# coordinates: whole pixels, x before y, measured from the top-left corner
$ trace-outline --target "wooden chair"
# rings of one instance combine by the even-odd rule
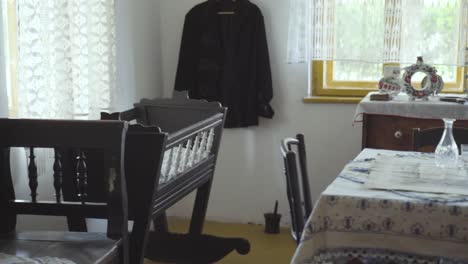
[[[159,173],[163,154],[160,149],[165,145],[167,134],[161,132],[158,127],[144,127],[137,124],[135,125],[129,125],[125,140],[125,172],[128,202],[128,219],[133,221],[133,226],[129,235],[129,263],[134,264],[143,263],[145,250],[149,238],[148,235],[150,227],[152,203],[158,183],[159,177]],[[91,202],[100,202],[105,201],[106,195],[102,192],[105,188],[105,183],[99,179],[89,179],[88,197]],[[88,172],[98,174],[103,173],[103,168],[99,165],[104,162],[102,155],[96,151],[91,149],[87,151],[87,158]],[[70,231],[87,232],[86,216],[82,215],[67,216],[68,226]],[[68,177],[64,182],[64,201],[77,201],[77,196],[70,195],[73,188],[73,181],[72,177]],[[74,151],[69,151],[63,159],[65,167],[73,167],[70,163],[75,155]],[[110,116],[103,114],[106,120],[111,120]],[[93,217],[98,219],[103,217]]]
[[[123,157],[123,142],[125,138],[127,127],[127,123],[119,121],[85,121],[0,119],[0,209],[2,213],[0,220],[0,252],[7,254],[31,258],[47,256],[68,259],[78,264],[99,263],[128,263],[128,225],[126,186],[124,178]],[[64,216],[82,216],[92,218],[106,218],[108,222],[106,234],[78,232],[56,232],[46,231],[16,232],[16,215],[33,215]],[[31,200],[16,200],[10,166],[10,151],[11,147],[26,147],[29,154],[28,176]],[[70,202],[62,200],[62,187],[63,177],[71,174],[65,172],[61,162],[62,156],[68,149],[75,149],[78,153],[73,171],[73,179],[78,202]],[[53,175],[39,175],[35,159],[36,148],[53,148],[55,152],[55,160],[53,166]],[[101,178],[106,184],[106,202],[100,203],[94,203],[88,202],[87,192],[89,183],[88,179]],[[103,175],[88,174],[85,148],[99,150],[103,158]],[[37,190],[40,178],[52,178],[55,194],[44,194],[38,195]],[[50,197],[54,201],[41,201]]]
[[[422,129],[418,128],[414,128],[412,132],[412,142],[413,150],[416,151],[429,152],[433,152],[438,144],[442,136],[445,127],[434,127],[436,128]],[[468,144],[468,128],[454,127],[453,130],[453,135],[459,149],[461,144]]]
[[[290,207],[292,226],[292,230],[291,230],[293,238],[299,243],[301,238],[302,233],[307,217],[312,213],[312,202],[309,184],[304,136],[302,134],[298,134],[295,138],[286,138],[282,140],[281,151],[283,156],[285,169],[284,170],[286,178],[288,202]],[[293,146],[297,146],[296,147],[294,151]]]

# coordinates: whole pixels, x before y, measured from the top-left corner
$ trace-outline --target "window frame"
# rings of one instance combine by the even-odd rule
[[[377,91],[377,85],[378,81],[339,81],[333,80],[333,61],[313,61],[312,64],[310,83],[311,81],[309,96],[303,99],[306,102],[330,102],[353,103],[359,102],[364,97],[371,91]],[[466,67],[457,67],[457,71],[456,82],[445,83],[444,86],[443,93],[461,94],[464,93]],[[382,67],[393,65],[394,66],[399,64],[386,64]],[[421,85],[414,85],[418,88]]]
[[[304,103],[359,103],[370,91],[377,91],[378,80],[374,81],[339,81],[333,80],[333,68],[334,61],[322,61],[311,61],[309,65],[309,81],[308,96],[304,98]],[[462,94],[468,87],[467,83],[468,73],[468,67],[457,66],[456,82],[450,82],[444,83],[443,93]],[[382,65],[382,71],[387,66],[400,66],[400,63],[387,63]],[[393,19],[387,18],[387,22],[391,24],[395,23]],[[390,4],[389,0],[385,0],[386,7]],[[420,84],[416,84],[415,87],[420,89]],[[458,46],[462,45],[461,41],[460,39]]]
[[[9,87],[6,87],[10,90],[11,100],[11,106],[9,106],[9,117],[18,117],[18,81],[17,77],[18,53],[18,49],[13,47],[18,47],[18,43],[17,32],[18,29],[17,24],[17,15],[16,0],[11,0],[7,2],[6,11],[7,17],[7,34],[6,34],[8,38],[7,43],[8,47],[7,51],[8,53],[7,58],[7,67],[9,78]]]

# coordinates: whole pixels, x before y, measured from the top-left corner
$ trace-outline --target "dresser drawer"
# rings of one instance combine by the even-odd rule
[[[412,128],[419,128],[423,129],[435,127],[443,127],[443,121],[439,119],[422,119],[393,116],[376,115],[366,114],[365,113],[363,121],[363,148],[371,148],[395,150],[412,150]],[[454,126],[461,127],[468,127],[468,120],[457,120]]]

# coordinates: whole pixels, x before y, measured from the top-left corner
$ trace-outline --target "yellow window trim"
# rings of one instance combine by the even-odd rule
[[[335,103],[350,104],[354,104],[359,103],[362,99],[364,97],[355,97],[335,96],[310,96],[303,98],[303,102],[306,103]]]
[[[310,96],[304,98],[304,102],[309,103],[354,103],[358,102],[371,91],[377,91],[377,82],[365,81],[337,81],[333,80],[333,61],[312,61],[312,72]],[[448,93],[463,93],[465,67],[458,67],[457,72],[456,82],[449,83],[445,83],[443,92]],[[389,64],[392,65],[399,65],[397,64]]]

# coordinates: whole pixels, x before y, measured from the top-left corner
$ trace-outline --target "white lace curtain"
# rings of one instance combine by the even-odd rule
[[[100,111],[113,111],[115,99],[115,74],[116,70],[114,6],[114,0],[16,0],[17,16],[17,39],[18,56],[17,75],[18,81],[17,94],[18,102],[17,108],[19,118],[64,119],[99,119]],[[52,175],[53,153],[52,149],[39,149],[35,151],[39,175]],[[53,193],[51,179],[46,178],[49,183],[42,181],[39,186],[38,193],[43,194],[42,199],[50,198]],[[25,199],[29,198],[29,191],[23,187],[27,184],[17,184],[20,190],[18,194]],[[21,162],[25,160],[18,151],[18,171],[25,167]],[[17,177],[17,181],[24,182],[27,177]]]
[[[115,41],[114,0],[17,0],[18,38],[18,112],[19,117],[36,118],[88,119],[97,119],[101,111],[113,108],[115,83]]]
[[[417,56],[423,56],[425,60],[431,64],[452,65],[465,65],[466,48],[468,43],[467,35],[468,27],[468,0],[290,0],[289,32],[288,41],[288,62],[292,63],[305,62],[312,60],[329,60],[380,63],[396,62],[401,63],[414,63]]]

